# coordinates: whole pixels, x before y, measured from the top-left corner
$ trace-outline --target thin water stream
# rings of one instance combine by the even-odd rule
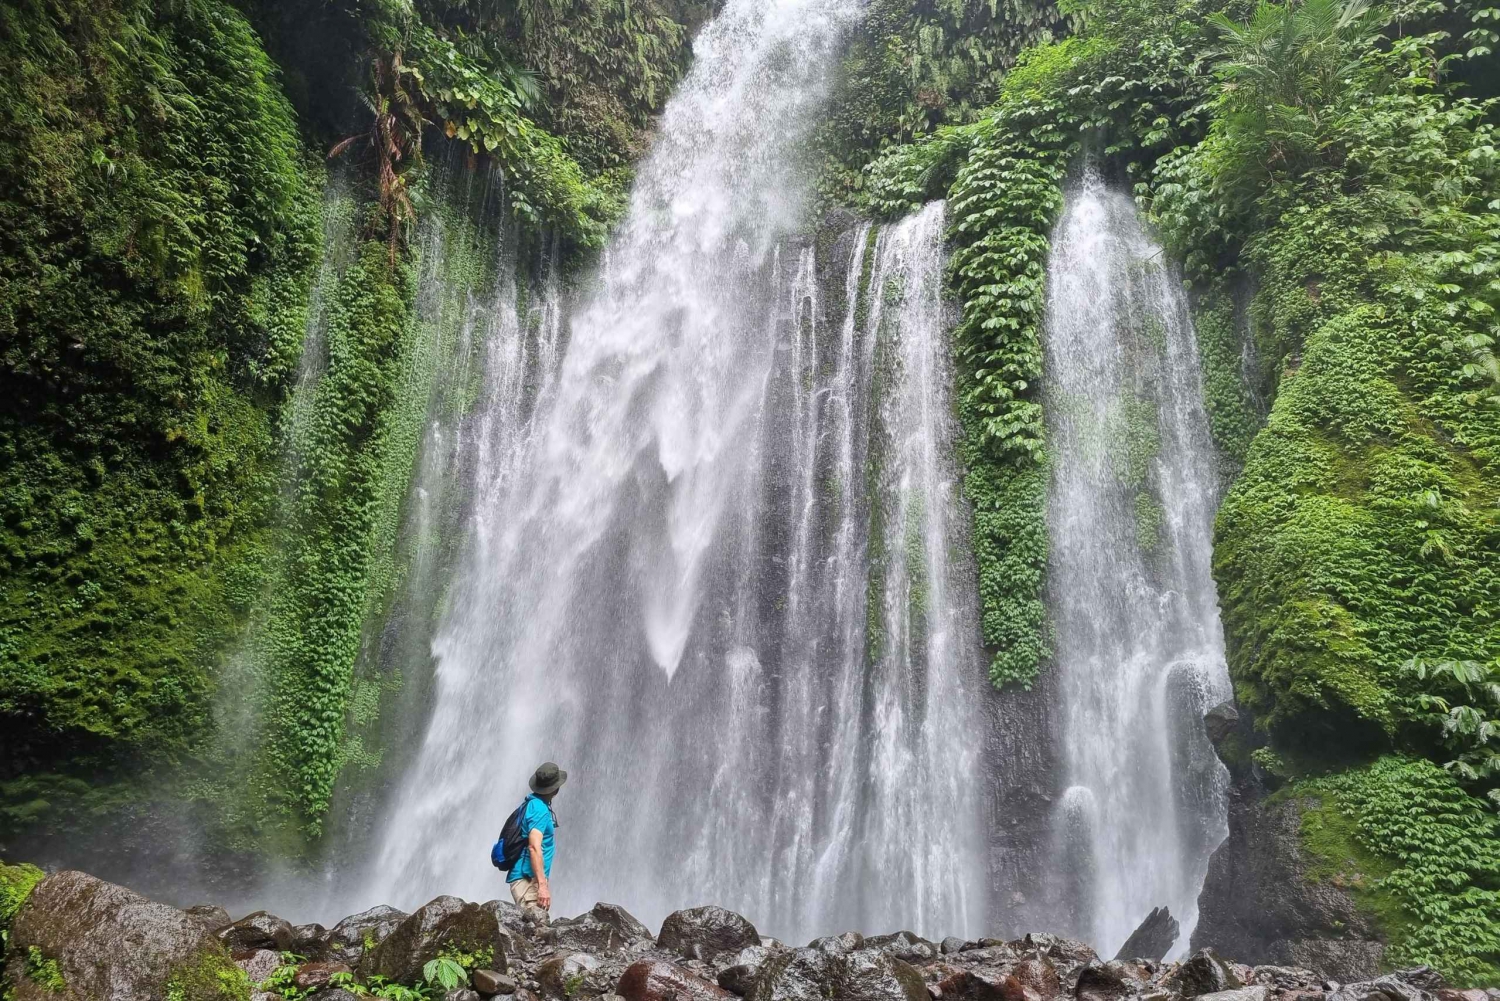
[[[1166,904],[1182,924],[1178,950],[1187,946],[1210,853],[1224,839],[1226,774],[1202,732],[1202,714],[1230,695],[1212,573],[1212,521],[1217,502],[1216,461],[1203,406],[1195,335],[1179,280],[1138,218],[1133,202],[1090,170],[1071,191],[1054,235],[1045,334],[1045,398],[1052,468],[1048,510],[1051,544],[1048,585],[1063,728],[1061,748],[1066,790],[1054,814],[1054,880],[1066,929],[1110,956],[1153,907]]]

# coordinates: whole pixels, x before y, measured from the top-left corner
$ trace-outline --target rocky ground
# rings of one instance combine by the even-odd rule
[[[672,913],[656,936],[620,906],[602,903],[577,918],[547,920],[540,912],[524,913],[508,901],[468,902],[444,895],[407,914],[385,905],[345,918],[332,927],[292,924],[263,911],[234,920],[219,906],[174,909],[83,873],[62,871],[40,882],[12,922],[5,972],[16,1001],[195,1001],[211,998],[347,1000],[372,996],[470,1001],[503,995],[518,1001],[589,999],[605,1001],[848,1001],[1195,1001],[1500,1001],[1500,990],[1451,990],[1426,967],[1396,972],[1370,980],[1341,985],[1310,969],[1235,964],[1204,948],[1183,962],[1161,962],[1177,928],[1164,911],[1152,915],[1125,948],[1146,955],[1104,960],[1086,944],[1039,933],[1016,941],[945,939],[938,944],[905,931],[870,937],[852,931],[794,947],[761,936],[746,918],[713,905]],[[429,960],[447,956],[465,967],[467,984],[451,991],[417,987]]]

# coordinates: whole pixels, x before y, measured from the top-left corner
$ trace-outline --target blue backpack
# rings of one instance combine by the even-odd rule
[[[530,799],[529,795],[503,824],[499,838],[491,849],[491,862],[497,869],[508,873],[520,859],[526,848],[529,832],[523,833],[521,829],[525,810]]]

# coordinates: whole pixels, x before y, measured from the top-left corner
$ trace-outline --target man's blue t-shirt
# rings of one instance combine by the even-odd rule
[[[555,825],[551,808],[534,794],[528,796],[525,802],[520,828],[528,841],[532,830],[540,830],[542,834],[542,853],[545,877],[549,878],[554,849],[554,833]],[[529,848],[523,848],[521,857],[511,869],[507,877],[507,883],[533,878]]]

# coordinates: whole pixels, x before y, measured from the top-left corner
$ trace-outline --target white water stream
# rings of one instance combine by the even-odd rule
[[[1092,170],[1071,192],[1054,235],[1045,338],[1045,400],[1053,468],[1048,504],[1051,544],[1048,585],[1060,686],[1066,791],[1054,816],[1054,858],[1066,929],[1111,956],[1153,906],[1167,905],[1183,926],[1177,949],[1186,949],[1209,856],[1225,835],[1225,772],[1202,733],[1202,713],[1230,695],[1215,589],[1211,575],[1212,522],[1217,503],[1216,465],[1203,406],[1195,336],[1179,280],[1139,221],[1130,197],[1108,190]]]
[[[556,759],[571,775],[560,797],[554,913],[573,914],[601,899],[623,903],[650,923],[679,907],[711,902],[740,910],[769,933],[795,938],[852,928],[977,935],[986,913],[979,705],[984,678],[975,625],[973,569],[952,564],[967,535],[954,471],[940,203],[877,233],[854,229],[824,258],[789,239],[805,208],[794,156],[820,109],[843,31],[860,10],[856,0],[732,0],[695,42],[695,66],[669,105],[653,152],[641,166],[627,219],[568,326],[528,342],[557,359],[488,365],[465,461],[475,466],[468,548],[448,586],[433,651],[437,661],[430,724],[398,791],[383,810],[378,848],[351,904],[416,905],[441,892],[479,899],[505,894],[487,850],[537,762]],[[507,378],[520,370],[544,374],[532,407],[517,411]],[[506,357],[519,333],[500,324],[489,352]]]

